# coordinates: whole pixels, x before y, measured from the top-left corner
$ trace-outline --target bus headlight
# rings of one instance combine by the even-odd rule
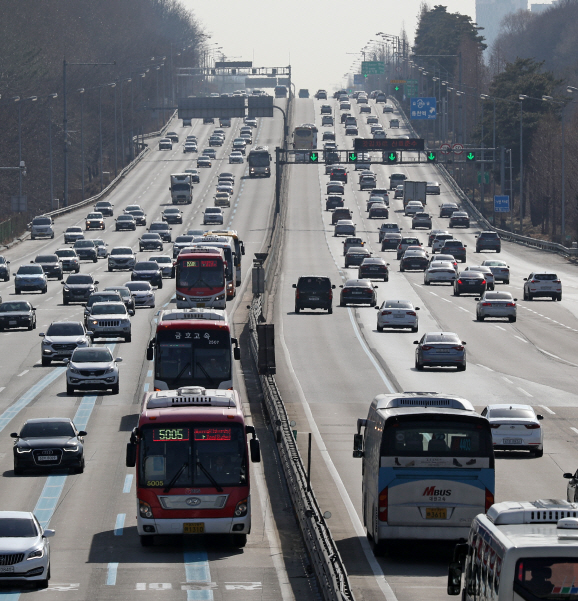
[[[247,515],[248,508],[247,499],[243,499],[237,503],[236,508],[234,513],[235,517],[243,517]]]
[[[152,509],[148,503],[141,500],[139,500],[139,512],[141,517],[145,518],[152,519],[153,517]]]
[[[215,301],[220,301],[225,299],[225,294],[220,294],[222,295],[219,295],[215,297]]]

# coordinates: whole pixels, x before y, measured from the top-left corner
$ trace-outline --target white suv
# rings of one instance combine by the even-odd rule
[[[549,297],[553,300],[562,301],[562,286],[561,281],[556,273],[543,271],[541,272],[532,272],[528,277],[524,279],[523,300],[530,301],[537,297]]]
[[[47,237],[53,239],[54,237],[53,221],[52,221],[51,217],[45,216],[36,217],[32,220],[31,227],[31,240],[38,238]]]

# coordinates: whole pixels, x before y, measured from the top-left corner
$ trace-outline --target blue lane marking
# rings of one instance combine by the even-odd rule
[[[48,477],[44,486],[42,492],[34,510],[34,513],[43,528],[47,528],[55,509],[67,479],[67,475],[54,475]]]
[[[87,426],[90,417],[95,405],[98,395],[91,395],[89,396],[85,396],[83,397],[73,421],[78,430],[85,430]]]
[[[149,383],[145,383],[143,388],[145,393],[149,391],[149,389],[150,384]]]
[[[130,493],[131,491],[132,484],[133,480],[133,474],[127,474],[125,478],[125,480],[123,488],[123,493]]]
[[[9,408],[5,412],[0,415],[0,432],[7,426],[10,421],[50,384],[66,371],[66,367],[59,367],[54,369],[48,374],[33,386]]]
[[[108,565],[106,585],[110,585],[112,586],[116,585],[117,572],[119,563],[109,563]]]
[[[186,540],[185,545],[184,557],[186,580],[187,583],[193,583],[210,585],[211,579],[207,551],[201,548],[197,544],[193,546],[191,542]],[[187,601],[213,601],[213,593],[212,589],[203,589],[199,590],[187,590]]]
[[[152,377],[153,373],[153,370],[148,370],[147,375],[147,377]]]
[[[20,597],[20,592],[8,592],[0,591],[0,599],[8,601],[17,601]]]
[[[124,525],[126,516],[126,514],[118,514],[116,520],[114,531],[114,535],[117,536],[122,536],[123,534]]]

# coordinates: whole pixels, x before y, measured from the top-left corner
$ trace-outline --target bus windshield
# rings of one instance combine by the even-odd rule
[[[392,456],[419,457],[490,457],[492,452],[491,433],[478,422],[430,419],[435,416],[431,416],[426,420],[396,420],[386,426],[382,441],[382,457]]]
[[[169,330],[157,333],[156,372],[156,379],[166,382],[170,390],[185,386],[202,386],[208,388],[219,388],[220,382],[232,380],[231,365],[231,342],[229,330],[204,330],[198,329],[194,331],[187,331]]]
[[[221,288],[225,286],[225,274],[222,259],[217,257],[209,259],[184,259],[179,262],[179,270],[177,282],[177,287],[188,288],[201,287],[213,289],[216,288]]]
[[[141,431],[140,458],[140,486],[147,488],[158,487],[182,488],[187,487],[218,487],[247,486],[246,444],[243,426],[239,424],[185,422],[172,424],[162,423],[143,427]],[[168,499],[161,499],[161,503],[170,503]]]
[[[270,166],[270,158],[268,152],[249,152],[249,162],[250,166]]]

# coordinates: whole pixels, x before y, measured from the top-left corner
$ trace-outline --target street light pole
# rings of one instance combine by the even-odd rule
[[[527,99],[529,96],[520,94],[519,96],[520,104],[520,208],[519,212],[520,228],[520,235],[524,234],[523,233],[523,100]]]
[[[50,210],[53,210],[54,193],[53,188],[53,164],[52,141],[52,104],[51,100],[57,98],[57,93],[49,94],[49,155],[50,177]]]

